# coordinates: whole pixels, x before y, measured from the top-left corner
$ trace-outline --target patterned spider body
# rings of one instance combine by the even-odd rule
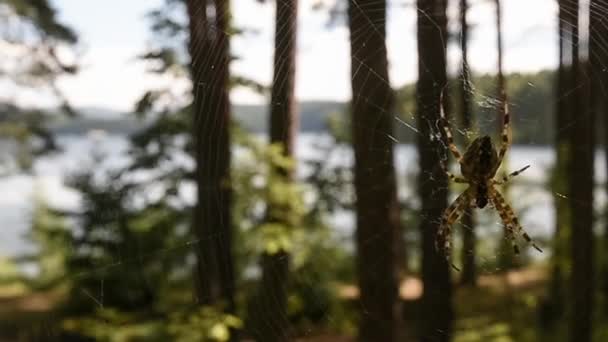
[[[490,137],[486,135],[475,139],[468,147],[462,159],[461,168],[461,172],[464,178],[470,181],[470,186],[474,187],[475,200],[477,208],[483,208],[487,205],[489,197],[488,190],[490,186],[497,169],[498,155]]]
[[[444,212],[442,216],[436,238],[436,247],[443,250],[447,259],[449,260],[451,245],[451,227],[461,216],[467,207],[474,207],[483,208],[490,204],[496,209],[506,230],[507,235],[511,240],[515,254],[519,254],[519,249],[515,241],[515,236],[519,235],[540,252],[542,251],[522,228],[513,210],[494,185],[504,184],[527,169],[529,165],[497,180],[494,178],[510,145],[510,116],[506,102],[503,108],[503,123],[500,148],[496,149],[490,137],[486,135],[476,138],[467,148],[463,156],[454,143],[451,131],[442,106],[440,110],[443,126],[449,149],[460,166],[462,177],[458,177],[450,173],[442,162],[441,164],[445,172],[452,181],[470,185]]]

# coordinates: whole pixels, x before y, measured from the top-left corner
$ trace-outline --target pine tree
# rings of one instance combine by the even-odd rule
[[[389,82],[386,43],[386,1],[382,0],[349,1],[348,15],[350,34],[351,58],[352,116],[352,135],[355,158],[356,226],[357,273],[360,292],[360,306],[363,310],[359,327],[359,341],[399,341],[399,331],[402,327],[400,305],[398,297],[398,254],[400,237],[399,209],[396,192],[396,178],[393,162],[392,115],[394,96]]]
[[[608,1],[604,0],[596,0],[591,2],[590,6],[590,52],[594,55],[590,55],[591,61],[592,73],[595,77],[592,86],[592,108],[597,111],[595,115],[603,124],[605,160],[607,167],[608,165],[608,137],[608,104],[604,98],[608,90],[608,75],[605,68],[608,64],[608,52],[600,37],[606,37],[608,34],[608,29],[605,22],[605,14],[608,7]],[[598,270],[601,273],[600,278],[601,289],[604,295],[608,298],[608,252],[603,252]],[[601,245],[603,251],[608,251],[608,224],[605,223],[603,240]],[[608,310],[608,302],[605,303],[604,310],[604,315]]]
[[[418,190],[422,205],[420,229],[422,236],[422,270],[423,292],[421,307],[421,341],[447,341],[451,340],[453,312],[451,301],[452,291],[449,266],[444,256],[435,249],[435,238],[441,216],[447,205],[448,179],[440,166],[440,158],[446,155],[445,145],[440,141],[432,138],[433,134],[430,123],[440,120],[441,95],[447,84],[446,67],[446,39],[447,33],[446,0],[417,0],[418,14],[417,31],[418,39],[419,77],[417,87],[417,126],[420,131],[418,138],[418,151],[420,166],[420,172],[418,178],[419,189]]]
[[[471,71],[468,64],[468,41],[469,37],[468,33],[469,29],[467,21],[468,0],[460,0],[460,19],[461,35],[460,40],[462,56],[460,87],[461,97],[461,116],[463,129],[470,130],[473,128],[473,109],[471,95]],[[476,250],[475,217],[473,209],[469,207],[463,215],[462,223],[463,229],[462,266],[462,274],[460,282],[465,285],[475,286],[477,279]]]
[[[0,58],[3,62],[0,68],[0,81],[6,86],[18,89],[32,89],[54,97],[59,106],[59,111],[74,116],[74,112],[56,84],[58,77],[77,73],[77,64],[60,57],[57,53],[58,48],[71,52],[77,42],[77,36],[73,30],[58,20],[55,10],[47,0],[12,0],[0,2],[0,10],[2,14],[2,21],[0,25],[0,45],[4,47],[0,52]],[[10,171],[30,168],[34,157],[47,152],[58,150],[53,136],[46,126],[49,112],[44,110],[21,108],[16,102],[9,100],[0,100],[0,138],[13,140],[20,146],[8,164],[0,159],[0,174]],[[30,144],[33,138],[38,139],[43,144]]]
[[[570,341],[587,342],[592,340],[593,332],[592,328],[593,312],[594,281],[593,242],[593,225],[594,147],[594,123],[595,111],[590,107],[589,98],[591,90],[587,72],[583,70],[584,64],[580,62],[579,51],[579,16],[580,10],[578,1],[574,1],[572,10],[571,23],[573,28],[572,43],[572,57],[570,87],[576,95],[571,98],[571,118],[569,158],[569,201],[571,213],[571,255],[572,259],[571,280],[571,312],[576,314],[571,315],[570,328]],[[597,25],[601,19],[597,17],[597,11],[593,11],[593,15],[590,19],[590,25]],[[589,55],[593,55],[597,47],[594,42],[589,45]],[[595,27],[590,27],[592,35],[590,41],[595,38]],[[597,67],[596,62],[592,61],[591,65]]]
[[[231,190],[230,183],[230,134],[229,65],[230,61],[228,27],[229,13],[228,2],[224,0],[202,1],[188,0],[186,4],[190,27],[190,50],[194,103],[193,107],[194,145],[196,165],[195,177],[197,186],[197,204],[194,212],[193,229],[198,241],[196,250],[198,259],[196,273],[199,302],[204,305],[224,303],[228,311],[233,312],[235,308],[234,297],[235,286],[234,275],[234,262],[232,256]],[[214,8],[213,12],[209,11],[208,7]]]
[[[568,89],[568,82],[570,66],[568,65],[571,57],[567,55],[571,47],[566,43],[570,41],[571,28],[566,21],[569,15],[566,7],[566,1],[560,0],[558,4],[559,10],[557,21],[558,25],[559,48],[558,65],[554,97],[556,105],[554,110],[555,119],[554,140],[556,155],[556,162],[551,177],[550,185],[554,191],[555,225],[552,244],[553,248],[551,259],[551,277],[548,297],[542,307],[541,322],[548,331],[564,312],[565,304],[565,288],[564,283],[567,278],[566,269],[566,262],[568,253],[567,248],[570,220],[570,209],[567,202],[561,195],[567,194],[568,171],[567,167],[569,155],[569,121],[570,113],[569,104],[571,100]]]
[[[274,71],[271,97],[269,122],[270,134],[270,143],[281,147],[283,156],[294,159],[294,147],[298,124],[298,117],[296,109],[295,92],[297,18],[298,0],[277,0],[276,5]],[[265,251],[262,256],[262,277],[261,286],[259,314],[263,317],[259,317],[259,325],[254,332],[258,340],[271,342],[290,341],[292,337],[290,330],[287,309],[287,294],[290,258],[289,251],[282,249],[277,251]],[[284,230],[294,229],[288,218],[294,214],[289,212],[291,208],[281,203],[275,203],[269,201],[267,211],[267,219],[270,225],[279,225]],[[281,184],[286,185],[295,181],[293,165],[288,169],[275,165],[270,165],[277,170],[272,173],[281,178]],[[271,183],[269,187],[277,186],[277,183]]]

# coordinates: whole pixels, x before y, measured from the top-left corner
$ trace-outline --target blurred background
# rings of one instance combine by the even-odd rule
[[[608,278],[605,145],[608,134],[608,0],[275,0],[105,0],[0,0],[0,341],[607,341],[608,333]],[[448,122],[462,154],[475,138],[488,134],[499,148],[506,107],[510,113],[510,145],[496,179],[530,164],[530,168],[505,185],[497,186],[516,216],[505,223],[492,203],[481,210],[466,202],[457,212],[463,215],[452,226],[450,260],[434,244],[445,210],[468,186],[449,182],[441,163],[460,177],[460,167],[449,151],[443,124]],[[522,234],[516,234],[517,254],[508,233],[519,224],[543,251],[536,251]]]

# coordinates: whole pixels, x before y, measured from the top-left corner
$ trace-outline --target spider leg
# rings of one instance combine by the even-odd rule
[[[501,135],[501,142],[500,149],[498,155],[498,160],[496,168],[498,168],[501,164],[511,141],[510,132],[510,114],[508,104],[506,99],[503,104],[502,110],[503,118],[503,123]],[[503,96],[503,99],[507,98]]]
[[[510,219],[508,212],[505,207],[506,204],[505,201],[497,196],[498,192],[494,190],[488,192],[490,201],[492,202],[502,221],[507,235],[511,241],[511,242],[515,255],[519,255],[520,253],[519,247],[516,242],[515,235],[515,229]]]
[[[440,159],[440,164],[444,172],[448,177],[450,180],[456,183],[469,183],[469,181],[468,181],[464,178],[456,176],[450,172],[448,170],[446,165],[445,164],[444,160]]]
[[[508,182],[513,178],[517,176],[522,173],[530,167],[530,165],[528,165],[503,177],[502,180],[498,181],[494,181],[494,184],[502,185]]]
[[[455,270],[460,271],[454,264],[450,262],[451,240],[451,232],[452,226],[459,218],[463,213],[466,207],[470,202],[470,190],[467,189],[457,197],[445,211],[442,216],[440,226],[436,236],[435,246],[438,251],[442,249],[447,261]]]
[[[453,175],[452,173],[446,172],[446,173],[450,180],[456,183],[460,183],[467,184],[470,182],[465,179],[464,178]]]
[[[520,235],[525,239],[527,243],[532,245],[536,250],[542,253],[542,249],[535,243],[525,231],[521,225],[512,208],[505,200],[503,196],[499,192],[492,188],[491,195],[494,199],[495,205],[500,214],[499,205],[506,216],[506,222],[503,218],[505,225],[510,225],[514,228],[516,233]],[[502,219],[502,213],[501,216]]]
[[[441,121],[444,131],[446,135],[448,146],[452,154],[458,163],[459,165],[462,161],[462,156],[460,152],[455,144],[449,123],[446,117],[443,105],[443,91],[440,96],[440,100],[439,102]]]

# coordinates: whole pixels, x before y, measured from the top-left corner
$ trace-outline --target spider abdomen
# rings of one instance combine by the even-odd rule
[[[488,203],[488,188],[486,184],[480,184],[477,186],[476,197],[476,206],[479,208],[484,208]]]
[[[479,173],[482,175],[488,175],[492,170],[494,165],[493,165],[495,154],[494,148],[490,137],[486,136],[481,138],[482,140],[481,146],[479,152],[479,161],[478,165],[479,169]]]

